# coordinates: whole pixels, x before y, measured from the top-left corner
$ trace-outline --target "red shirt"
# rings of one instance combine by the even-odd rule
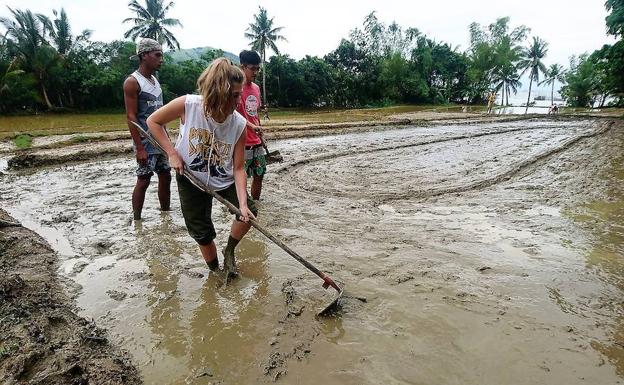
[[[252,82],[249,84],[244,84],[242,90],[241,101],[237,107],[237,111],[251,123],[258,126],[260,125],[259,110],[261,104],[260,91],[259,86]],[[260,144],[261,140],[254,130],[248,126],[246,128],[246,146],[250,146]]]

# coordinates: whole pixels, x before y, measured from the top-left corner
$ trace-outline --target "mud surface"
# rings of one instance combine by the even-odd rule
[[[69,287],[85,317],[108,329],[112,341],[129,351],[146,384],[268,383],[333,384],[425,383],[430,384],[622,384],[624,372],[623,324],[624,254],[624,128],[620,121],[535,119],[518,121],[449,122],[423,127],[384,128],[380,130],[271,141],[271,147],[280,150],[286,161],[267,174],[260,210],[263,223],[305,258],[345,284],[347,295],[366,297],[367,302],[347,297],[342,303],[342,311],[331,318],[315,318],[316,311],[333,298],[316,276],[253,230],[236,249],[241,276],[225,289],[220,276],[209,274],[183,224],[175,193],[170,214],[159,214],[155,188],[150,186],[143,223],[132,223],[129,197],[134,183],[132,160],[114,159],[1,175],[0,205],[28,227],[43,235],[60,255],[61,273],[73,283]],[[221,207],[213,212],[219,245],[228,237],[230,217]]]
[[[137,370],[130,362],[129,357],[111,346],[104,331],[91,322],[78,316],[75,307],[71,306],[57,275],[57,257],[45,240],[33,232],[18,225],[4,211],[0,209],[0,310],[0,383],[5,384],[27,383],[32,384],[142,384]]]
[[[0,172],[7,169],[18,170],[64,164],[74,162],[87,161],[96,158],[113,157],[132,152],[131,139],[127,131],[116,131],[104,133],[89,133],[35,137],[31,147],[27,149],[18,149],[12,141],[0,141]],[[270,122],[271,126],[264,126],[266,140],[319,136],[374,131],[379,132],[389,129],[410,125],[443,125],[453,121],[459,124],[473,124],[497,121],[502,122],[526,119],[522,116],[498,116],[479,114],[445,113],[436,112],[417,112],[392,115],[380,120],[325,123],[316,122],[296,121]],[[173,139],[177,134],[177,129],[172,129],[168,132]]]

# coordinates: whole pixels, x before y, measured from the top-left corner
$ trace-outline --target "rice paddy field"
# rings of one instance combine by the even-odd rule
[[[60,135],[82,133],[121,131],[126,131],[125,113],[121,110],[117,112],[73,114],[44,114],[25,116],[0,116],[0,140],[11,139],[23,134],[34,136]],[[358,121],[371,121],[383,119],[391,115],[407,112],[429,111],[458,111],[462,108],[458,106],[395,106],[391,107],[358,109],[323,109],[313,110],[291,109],[275,109],[270,112],[270,120],[264,120],[263,124],[267,126],[293,124],[334,123]],[[170,128],[177,128],[178,123],[171,123]]]

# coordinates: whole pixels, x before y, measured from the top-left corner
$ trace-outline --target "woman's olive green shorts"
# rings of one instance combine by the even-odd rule
[[[195,186],[183,176],[177,174],[176,177],[181,207],[188,233],[200,245],[207,245],[215,239],[216,233],[211,218],[213,197]],[[238,208],[239,204],[234,182],[228,188],[215,192]],[[257,217],[257,209],[255,203],[249,194],[247,194],[247,203],[248,207],[253,214]]]

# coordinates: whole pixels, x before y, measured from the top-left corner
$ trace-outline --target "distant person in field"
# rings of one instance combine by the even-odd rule
[[[251,187],[251,195],[254,200],[259,200],[261,194],[263,179],[267,169],[266,155],[262,141],[263,132],[260,123],[259,112],[261,104],[260,89],[254,82],[260,68],[261,59],[258,53],[254,51],[243,50],[239,55],[241,69],[245,75],[245,82],[243,86],[241,100],[236,110],[247,120],[246,131],[245,157],[246,161],[245,166],[247,176],[252,178]]]
[[[494,92],[490,92],[488,98],[487,110],[487,114],[493,113],[492,112],[495,101],[496,95]]]
[[[154,74],[160,67],[163,62],[163,54],[161,45],[155,40],[144,38],[139,41],[136,50],[136,54],[130,58],[139,60],[139,68],[130,75],[123,84],[124,100],[127,118],[127,124],[132,138],[137,164],[136,174],[137,179],[132,196],[132,206],[134,220],[140,220],[144,203],[146,191],[150,183],[151,177],[155,172],[158,176],[158,194],[161,211],[170,211],[170,186],[171,182],[170,167],[166,157],[146,140],[132,122],[136,122],[147,131],[148,127],[146,121],[151,114],[163,105],[162,89]]]
[[[268,109],[268,105],[265,104],[263,108],[264,115],[264,119],[266,120],[270,120],[270,118]]]

